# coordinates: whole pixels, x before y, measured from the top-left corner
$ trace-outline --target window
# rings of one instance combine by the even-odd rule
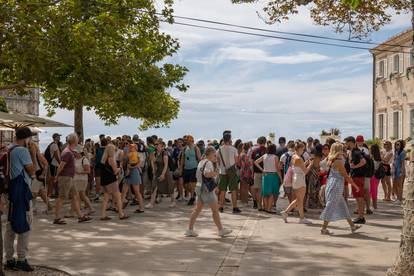
[[[392,128],[393,132],[392,133],[394,138],[398,139],[402,139],[402,111],[394,111],[392,117],[393,115],[392,122],[393,123]]]
[[[385,60],[381,60],[380,62],[379,60],[378,76],[379,77],[385,77]]]
[[[382,140],[385,139],[385,115],[383,114],[379,114],[378,117],[378,138]]]
[[[393,56],[393,72],[395,73],[399,73],[400,69],[400,56],[401,55],[397,54]]]
[[[411,49],[409,55],[409,66],[412,67],[414,66],[414,49]]]

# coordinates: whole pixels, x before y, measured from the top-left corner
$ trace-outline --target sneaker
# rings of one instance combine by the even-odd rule
[[[299,224],[312,224],[312,222],[311,221],[306,219],[305,217],[304,219],[300,219],[299,222]]]
[[[358,218],[352,221],[354,222],[352,223],[357,224],[365,224],[366,222],[365,218]]]
[[[224,208],[222,207],[220,207],[219,210],[220,213],[223,213],[224,212]]]
[[[4,264],[4,269],[7,270],[11,270],[16,271],[18,270],[16,266],[16,260],[14,259],[10,259],[12,260],[7,260],[5,266]]]
[[[194,230],[190,229],[188,229],[184,234],[185,237],[197,237],[198,235]]]
[[[34,271],[34,268],[30,265],[29,264],[26,259],[23,261],[18,261],[16,262],[16,266],[17,270],[26,272],[30,272]]]
[[[145,208],[150,209],[154,208],[154,205],[150,203],[149,202],[146,206],[145,204]]]
[[[226,229],[225,228],[221,229],[218,233],[218,234],[220,237],[224,237],[230,234],[231,232],[232,234],[232,230]]]
[[[232,210],[233,214],[238,214],[242,212],[239,208],[235,207],[237,208],[233,208],[233,212]]]
[[[187,204],[189,206],[193,206],[195,201],[195,198],[190,198],[190,199]]]
[[[369,215],[373,214],[373,211],[371,209],[367,209],[366,212],[367,215]]]
[[[283,220],[284,220],[285,223],[288,223],[287,217],[288,219],[288,213],[284,211],[280,212],[281,215]]]

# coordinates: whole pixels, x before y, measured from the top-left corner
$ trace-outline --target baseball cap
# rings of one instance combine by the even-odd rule
[[[53,139],[60,138],[62,135],[58,133],[54,133],[52,137]]]
[[[363,143],[364,141],[364,137],[362,135],[358,135],[356,138],[356,142]]]
[[[31,131],[30,128],[26,127],[20,127],[22,128],[17,128],[15,131],[16,139],[20,140],[28,138],[32,136],[33,136],[37,135]]]

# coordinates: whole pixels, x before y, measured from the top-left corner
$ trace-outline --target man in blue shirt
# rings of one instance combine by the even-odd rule
[[[32,179],[35,174],[35,169],[28,149],[28,145],[33,135],[34,135],[29,128],[24,127],[16,129],[16,142],[9,148],[10,152],[10,179],[11,181],[22,175],[24,176],[24,182],[20,182],[24,185],[25,183],[30,187]],[[26,257],[28,251],[30,230],[24,233],[20,234],[15,233],[11,225],[11,221],[7,221],[4,237],[4,242],[6,262],[5,268],[7,269],[24,271],[29,272],[34,270],[28,263]],[[14,258],[14,241],[17,235],[17,262]],[[30,226],[32,219],[31,209],[26,215],[27,221]]]

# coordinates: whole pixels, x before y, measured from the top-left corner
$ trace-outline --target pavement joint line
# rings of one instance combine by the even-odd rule
[[[217,271],[215,275],[220,276],[235,275],[235,274],[240,266],[241,261],[246,251],[250,239],[253,234],[255,229],[258,222],[258,219],[250,212],[248,216],[243,225],[236,235],[231,247],[228,251],[227,255],[224,258]]]

